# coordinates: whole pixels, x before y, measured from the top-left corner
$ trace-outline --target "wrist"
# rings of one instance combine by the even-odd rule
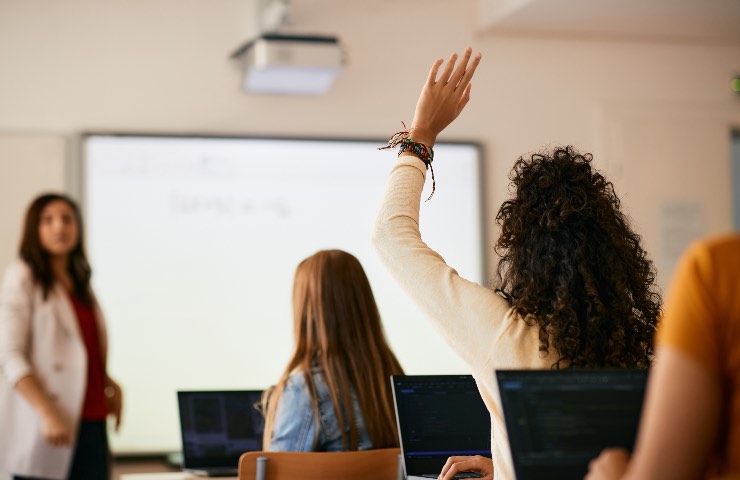
[[[430,131],[423,128],[412,126],[409,132],[409,138],[415,142],[421,143],[429,147],[435,146],[436,139],[436,135]]]
[[[378,150],[384,150],[394,148],[398,148],[399,156],[405,154],[410,154],[415,156],[420,159],[431,172],[432,178],[432,192],[427,199],[428,201],[434,193],[436,185],[432,163],[434,153],[432,148],[437,135],[412,126],[411,129],[397,132],[389,139],[387,146],[381,147]],[[405,129],[406,125],[402,123]]]
[[[45,405],[38,410],[38,414],[42,420],[47,421],[51,421],[55,420],[59,418],[59,414],[57,410],[54,406],[50,405]]]

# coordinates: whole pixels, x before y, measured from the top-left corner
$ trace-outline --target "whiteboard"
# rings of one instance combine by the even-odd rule
[[[321,249],[340,248],[355,255],[367,271],[389,341],[407,374],[470,373],[460,358],[453,353],[383,267],[370,245],[371,230],[396,153],[376,150],[384,141],[366,141],[115,135],[88,135],[83,138],[82,184],[87,246],[94,273],[93,285],[107,319],[110,339],[109,370],[123,385],[126,402],[122,430],[110,436],[112,448],[118,455],[180,451],[176,390],[261,389],[275,383],[287,363],[293,342],[291,298],[294,269],[301,260]],[[421,228],[423,238],[466,278],[482,283],[485,270],[482,223],[480,150],[476,144],[440,144],[435,147],[437,190],[432,200],[422,203]],[[424,199],[430,192],[432,178],[428,175]]]

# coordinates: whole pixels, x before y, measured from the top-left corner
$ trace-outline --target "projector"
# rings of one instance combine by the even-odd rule
[[[239,48],[231,57],[243,60],[245,71],[243,87],[246,92],[270,94],[321,94],[326,93],[342,69],[343,55],[337,37],[317,35],[289,35],[272,33],[262,35]]]

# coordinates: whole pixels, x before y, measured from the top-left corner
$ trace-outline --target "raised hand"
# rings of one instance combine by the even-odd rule
[[[481,58],[480,52],[472,56],[472,48],[466,48],[459,62],[457,53],[453,53],[440,73],[440,68],[445,62],[441,59],[436,60],[432,67],[417,104],[410,130],[412,140],[430,146],[434,144],[439,133],[451,123],[458,116],[470,99],[470,93],[472,85],[470,82]]]
[[[120,385],[108,376],[107,381],[108,385],[106,388],[106,402],[109,415],[112,415],[115,421],[115,430],[118,431],[120,427],[122,417],[123,401],[123,393]]]

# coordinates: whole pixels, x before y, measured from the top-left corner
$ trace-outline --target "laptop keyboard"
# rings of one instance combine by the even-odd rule
[[[482,478],[483,476],[482,474],[475,472],[460,472],[452,478],[456,480],[458,479],[477,478]],[[438,478],[438,475],[430,474],[422,474],[421,477],[428,478]]]
[[[232,469],[210,469],[206,470],[206,477],[233,477],[238,475],[238,470]]]

